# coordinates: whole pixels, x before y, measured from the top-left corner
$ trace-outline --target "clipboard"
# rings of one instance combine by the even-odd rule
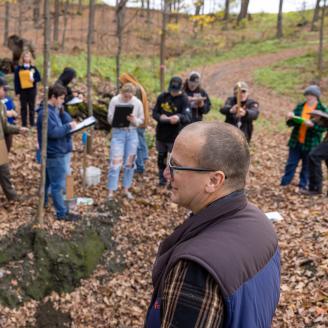
[[[132,115],[133,107],[135,106],[128,104],[126,105],[116,105],[115,107],[114,118],[113,116],[112,127],[114,128],[118,128],[129,127],[130,123],[127,118],[131,113]]]
[[[95,124],[96,122],[96,120],[94,116],[90,116],[81,122],[77,124],[76,128],[73,129],[68,133],[71,134],[81,131],[81,130],[91,126]]]
[[[25,70],[25,69],[23,70],[19,70],[19,72],[18,72],[21,88],[22,89],[26,89],[33,88],[33,81],[31,81],[31,71],[29,70]]]

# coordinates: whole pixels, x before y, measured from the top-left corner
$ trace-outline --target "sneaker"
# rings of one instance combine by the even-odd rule
[[[128,199],[133,200],[134,198],[134,196],[130,193],[132,192],[126,191],[125,190],[125,195]]]
[[[58,220],[64,221],[68,221],[73,222],[77,221],[81,219],[81,215],[70,213],[67,214],[67,215],[61,218],[58,218]]]
[[[107,200],[110,201],[114,199],[114,194],[113,193],[109,193],[107,197]]]

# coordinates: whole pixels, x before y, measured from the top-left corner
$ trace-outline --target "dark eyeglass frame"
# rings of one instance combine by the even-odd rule
[[[186,171],[203,172],[215,172],[219,170],[208,169],[204,168],[198,168],[190,167],[178,166],[172,165],[171,160],[171,155],[170,153],[168,162],[168,166],[170,173],[170,174],[173,179],[174,175],[174,170],[181,171]],[[227,179],[227,177],[225,174],[225,179]]]

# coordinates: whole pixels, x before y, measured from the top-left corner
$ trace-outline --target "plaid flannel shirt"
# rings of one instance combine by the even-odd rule
[[[165,280],[162,298],[161,309],[162,317],[161,328],[195,327],[204,328],[217,328],[222,327],[224,315],[224,304],[220,292],[219,286],[208,272],[199,265],[193,262],[185,260],[181,260],[170,271]]]
[[[322,138],[322,134],[326,129],[315,124],[313,128],[307,128],[306,135],[304,144],[301,144],[304,151],[310,151],[314,148],[321,142]],[[298,140],[299,136],[299,131],[301,124],[294,122],[292,119],[287,121],[288,126],[294,127],[291,134],[288,144],[289,148],[294,148],[300,144]],[[293,112],[297,116],[301,116],[305,102],[304,102],[297,105]],[[327,110],[323,104],[319,100],[316,110],[320,110],[327,113]]]

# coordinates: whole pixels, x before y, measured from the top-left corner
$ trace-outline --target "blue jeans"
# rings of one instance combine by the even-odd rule
[[[126,190],[131,186],[133,178],[135,167],[135,163],[137,151],[138,143],[138,136],[136,128],[112,128],[112,137],[110,151],[110,161],[108,177],[108,188],[110,191],[114,191],[118,189],[118,183],[120,171],[122,164],[124,167],[123,182],[123,186]]]
[[[299,187],[304,189],[307,187],[309,178],[309,151],[303,151],[301,144],[297,144],[295,148],[289,148],[289,153],[284,175],[281,180],[281,185],[284,186],[290,184],[294,176],[297,167],[300,160],[302,160],[302,168],[300,174],[300,178]]]
[[[139,142],[137,150],[136,169],[136,171],[140,173],[144,172],[144,163],[148,158],[148,148],[145,137],[145,128],[137,128],[138,138]]]
[[[45,197],[45,204],[49,203],[48,202],[48,192],[51,187],[51,194],[56,211],[57,218],[62,218],[68,213],[68,209],[65,205],[63,197],[63,191],[65,184],[66,177],[65,162],[65,157],[58,157],[56,158],[47,158],[46,169],[46,174]]]

